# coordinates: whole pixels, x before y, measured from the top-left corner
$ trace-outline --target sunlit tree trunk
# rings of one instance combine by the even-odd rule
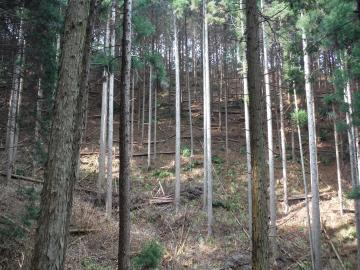
[[[206,163],[204,163],[204,168],[206,180],[206,198],[208,222],[208,236],[212,235],[213,216],[212,201],[212,164],[211,141],[211,107],[210,80],[208,40],[208,25],[206,9],[207,3],[206,5],[207,0],[203,0],[203,8],[202,12],[203,16],[203,57],[204,97],[204,132],[206,133],[204,137],[204,159],[206,159]]]
[[[250,126],[251,140],[252,198],[252,270],[265,270],[269,269],[269,256],[268,221],[268,212],[267,195],[268,177],[265,162],[265,148],[263,124],[264,108],[265,98],[262,92],[261,81],[260,76],[261,72],[259,38],[259,21],[258,16],[259,12],[256,0],[246,0],[246,22],[247,58],[248,70],[247,74],[249,93]]]
[[[269,233],[270,241],[272,256],[272,263],[275,263],[278,251],[277,250],[277,244],[276,211],[276,206],[277,202],[276,193],[276,185],[274,171],[274,150],[273,143],[272,110],[272,106],[270,88],[270,83],[268,69],[268,43],[267,36],[265,30],[265,22],[262,22],[263,51],[264,80],[265,87],[266,103],[267,132],[268,148],[268,158],[270,189],[270,229]],[[263,0],[261,0],[261,5],[263,11],[264,9]]]
[[[306,100],[307,104],[308,124],[309,141],[310,163],[311,186],[312,198],[312,226],[313,244],[314,264],[315,270],[321,270],[321,238],[320,240],[321,233],[320,218],[319,195],[318,175],[317,154],[316,132],[315,121],[314,101],[313,90],[311,84],[311,80],[310,59],[309,55],[307,51],[307,38],[306,34],[305,29],[302,29],[302,35],[303,51],[304,59],[305,81]]]
[[[247,75],[248,70],[247,65],[246,52],[245,47],[242,52],[242,68],[241,73],[243,80],[243,88],[244,94],[243,98],[244,104],[245,129],[246,151],[247,176],[248,198],[248,214],[249,234],[252,238],[252,179],[251,156],[251,144],[250,127],[249,104],[248,78]],[[244,36],[246,35],[244,24],[244,20],[241,20],[241,31]],[[241,4],[241,9],[244,9],[244,4]],[[237,53],[240,53],[238,48]],[[239,58],[240,61],[240,55]]]
[[[119,130],[119,159],[120,163],[119,167],[119,237],[118,260],[118,270],[126,270],[130,269],[130,226],[131,222],[130,211],[130,186],[131,174],[129,152],[129,141],[130,125],[129,121],[130,115],[130,89],[131,51],[131,32],[132,0],[124,0],[123,7],[123,24],[122,51],[121,76],[120,99],[120,122],[121,122]]]
[[[289,210],[288,200],[287,177],[287,166],[286,145],[286,140],[284,122],[283,100],[282,84],[281,71],[279,71],[278,81],[279,87],[279,97],[280,129],[281,153],[282,165],[283,189],[283,190],[284,212],[287,214]]]
[[[311,223],[310,212],[308,196],[307,183],[305,167],[304,161],[304,157],[302,141],[301,131],[299,122],[296,123],[299,145],[300,153],[300,157],[302,176],[304,188],[305,203],[306,209],[307,219],[309,234],[309,241],[311,256],[312,266],[314,270],[314,262],[313,245],[312,234]],[[294,95],[294,99],[295,111],[298,112],[298,108],[297,99],[296,89],[294,87],[293,91]]]

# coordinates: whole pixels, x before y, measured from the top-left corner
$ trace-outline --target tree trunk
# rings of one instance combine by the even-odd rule
[[[314,259],[312,233],[311,224],[310,211],[309,206],[308,195],[307,184],[305,167],[304,160],[303,147],[302,142],[301,131],[300,126],[298,121],[296,124],[297,125],[298,141],[299,141],[300,155],[301,166],[304,189],[305,201],[307,217],[307,218],[309,233],[309,241],[311,257],[312,265],[313,270],[314,268]],[[295,111],[298,112],[296,89],[295,88],[293,89],[294,93],[294,97]]]
[[[274,157],[273,138],[272,115],[272,108],[270,88],[270,83],[268,69],[268,43],[266,34],[265,29],[265,22],[262,22],[263,50],[264,81],[265,86],[266,104],[267,131],[268,151],[268,156],[270,195],[270,229],[269,233],[270,241],[272,256],[272,263],[276,263],[277,253],[277,243],[276,236],[277,238],[276,217],[276,205],[277,201],[276,194],[276,186],[274,171]],[[264,9],[263,0],[261,0],[261,5],[263,11]]]
[[[310,157],[310,169],[311,181],[312,203],[312,226],[313,242],[314,264],[315,270],[321,270],[321,247],[320,238],[321,234],[320,217],[319,196],[318,175],[317,154],[316,133],[315,120],[314,101],[313,92],[311,84],[310,58],[307,49],[307,37],[304,29],[302,29],[302,35],[303,49],[304,59],[305,81],[305,86],[307,106],[308,118],[309,147]]]
[[[176,95],[175,109],[176,111],[176,134],[175,157],[175,174],[176,178],[175,183],[175,202],[176,212],[178,212],[180,201],[180,180],[181,163],[180,154],[181,132],[181,101],[180,78],[179,56],[178,43],[178,38],[177,21],[175,11],[173,17],[174,39],[174,46],[175,68],[175,73]]]
[[[33,174],[32,172],[33,177],[34,177],[36,173],[37,163],[37,149],[42,145],[42,141],[40,137],[41,125],[42,110],[43,90],[41,80],[41,78],[38,79],[37,88],[37,94],[36,109],[36,113],[34,141],[33,160]]]
[[[7,124],[6,139],[6,150],[7,156],[6,169],[7,175],[5,181],[5,185],[10,181],[16,158],[18,136],[19,132],[18,118],[20,110],[21,98],[23,87],[23,82],[22,73],[25,55],[24,53],[25,41],[23,31],[23,23],[22,18],[20,22],[18,45],[18,51],[15,56],[14,71],[12,81],[12,87],[10,96],[8,118]]]
[[[252,239],[252,185],[251,150],[251,144],[250,127],[249,104],[248,78],[247,75],[248,69],[247,67],[246,50],[247,49],[243,48],[242,57],[242,69],[241,73],[243,80],[243,90],[244,94],[243,96],[244,106],[245,128],[246,152],[247,175],[248,197],[248,214],[249,234]],[[241,33],[245,36],[246,34],[244,25],[244,21],[242,18],[241,23]],[[238,48],[237,53],[240,62],[240,53]],[[244,5],[242,2],[240,8],[244,10]],[[244,18],[246,21],[246,17]]]
[[[283,191],[284,213],[287,214],[289,210],[288,200],[287,181],[287,166],[286,145],[286,140],[284,122],[283,100],[282,84],[281,71],[279,71],[278,84],[279,82],[279,101],[280,127],[281,149],[282,168],[283,186]]]
[[[133,72],[132,76],[131,93],[131,133],[131,151],[130,149],[131,155],[130,153],[131,160],[133,156],[134,144],[134,123],[135,99],[135,94],[134,90],[135,86],[134,74]],[[133,71],[134,73],[134,69]]]
[[[142,107],[142,118],[141,135],[141,143],[142,145],[144,141],[144,137],[145,121],[145,113],[146,95],[146,67],[144,67],[144,72],[143,89]]]
[[[65,22],[64,35],[61,52],[58,88],[50,138],[49,151],[49,157],[45,172],[45,180],[41,197],[41,207],[37,231],[35,247],[30,270],[56,270],[63,269],[67,242],[67,236],[71,213],[73,190],[78,173],[78,165],[81,140],[84,124],[84,118],[87,101],[87,80],[89,68],[89,59],[91,35],[95,10],[95,0],[80,0],[69,1]]]
[[[206,1],[208,0],[203,0],[203,51],[204,93],[204,132],[206,133],[204,139],[204,147],[205,152],[204,159],[206,159],[206,163],[204,163],[204,169],[206,177],[206,187],[207,191],[206,195],[207,201],[208,231],[208,236],[212,235],[213,216],[212,201],[212,165],[211,142],[211,95],[210,86],[209,61],[208,38],[208,26],[206,8]]]
[[[149,78],[149,100],[148,105],[149,103],[148,116],[148,150],[147,165],[147,169],[150,170],[151,166],[151,134],[152,116],[152,76],[152,66],[150,63]]]
[[[129,100],[130,96],[130,81],[131,59],[131,30],[132,0],[124,0],[123,25],[122,52],[120,100],[120,123],[121,121],[119,132],[119,159],[120,163],[119,176],[119,239],[118,270],[126,270],[130,269],[130,224],[131,220],[130,213],[130,183],[131,177],[129,153],[129,141],[130,123],[129,125],[130,104]]]
[[[112,174],[113,158],[113,106],[114,84],[114,70],[110,70],[109,82],[108,105],[108,148],[107,155],[108,153],[107,165],[107,172],[106,205],[106,214],[107,218],[111,218],[112,206],[112,178],[113,172]],[[116,5],[116,0],[113,0],[111,10],[110,33],[110,55],[114,60],[115,54],[115,42],[116,38],[115,37],[116,33],[115,29],[116,9],[117,3]]]
[[[246,33],[247,47],[247,59],[248,69],[247,76],[249,91],[250,128],[251,140],[251,157],[252,179],[252,270],[265,270],[269,269],[269,263],[268,250],[269,246],[268,231],[268,212],[267,195],[268,177],[265,166],[265,148],[263,124],[264,106],[264,96],[262,92],[260,73],[261,74],[259,42],[259,21],[258,16],[259,12],[257,5],[256,0],[246,0],[246,23],[247,29]]]
[[[101,194],[105,194],[105,185],[106,163],[106,148],[107,126],[108,100],[108,82],[109,80],[108,69],[104,67],[103,75],[102,92],[101,118],[100,123],[100,129],[99,156],[98,160],[99,174],[97,180],[98,200],[99,202],[101,198]],[[108,18],[104,40],[104,52],[106,53],[109,47],[110,29],[110,18]]]

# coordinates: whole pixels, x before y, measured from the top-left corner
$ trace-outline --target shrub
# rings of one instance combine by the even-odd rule
[[[160,243],[154,240],[151,240],[144,245],[139,255],[135,256],[133,260],[133,264],[135,269],[144,269],[142,268],[151,269],[155,269],[159,267],[161,263],[164,251],[163,252],[163,248],[160,244]]]

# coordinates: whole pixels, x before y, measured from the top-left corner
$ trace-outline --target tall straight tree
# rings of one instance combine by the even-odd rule
[[[119,157],[120,161],[119,180],[119,237],[118,270],[126,270],[130,269],[130,189],[130,182],[131,178],[130,163],[130,159],[129,155],[130,151],[129,147],[130,119],[130,89],[131,57],[131,34],[132,0],[124,0],[123,25],[122,50],[121,78],[120,103],[120,121],[121,121],[119,133]]]
[[[69,223],[71,214],[73,191],[78,172],[79,152],[84,123],[87,95],[87,83],[91,35],[96,7],[96,0],[73,0],[68,3],[65,21],[64,34],[61,49],[60,66],[58,88],[51,131],[49,149],[49,157],[45,171],[45,180],[41,197],[41,207],[37,230],[35,246],[30,269],[35,270],[59,270],[64,269],[64,264]]]
[[[174,40],[173,45],[174,49],[175,65],[175,76],[176,96],[175,100],[176,114],[176,134],[175,157],[175,174],[176,178],[175,183],[175,202],[176,212],[178,211],[180,200],[180,180],[181,162],[180,155],[181,133],[181,116],[180,91],[180,69],[179,62],[178,37],[177,22],[176,13],[174,10],[173,18]]]
[[[250,130],[249,101],[248,80],[247,73],[248,71],[247,66],[246,51],[243,47],[242,54],[242,62],[241,60],[242,65],[241,74],[243,78],[243,85],[244,97],[243,95],[244,102],[244,106],[245,128],[246,152],[247,175],[248,193],[248,205],[249,233],[252,237],[252,180],[251,157],[251,141]],[[244,15],[244,19],[241,20],[241,32],[244,37],[246,34],[244,25],[246,17]],[[241,1],[240,8],[243,9],[244,4]],[[240,60],[240,55],[239,58]]]
[[[310,170],[311,182],[312,204],[312,232],[313,248],[314,264],[315,270],[321,270],[321,247],[320,238],[321,234],[320,217],[319,194],[318,174],[317,155],[316,132],[315,120],[314,101],[313,91],[311,83],[311,68],[310,57],[308,51],[308,45],[306,32],[303,27],[302,32],[303,55],[304,59],[305,83],[306,98],[308,118],[309,149],[310,157]],[[303,14],[300,16],[304,16]]]
[[[211,110],[210,79],[209,60],[208,37],[208,21],[206,9],[207,4],[207,0],[202,0],[203,8],[202,6],[203,24],[203,78],[204,82],[203,86],[204,98],[203,104],[204,110],[204,174],[205,172],[204,186],[206,189],[206,193],[204,191],[204,197],[206,195],[206,201],[208,221],[208,237],[212,234],[213,215],[212,202],[212,164],[211,125]]]
[[[251,140],[252,189],[252,270],[265,270],[269,269],[269,263],[268,250],[269,246],[268,231],[268,216],[267,193],[268,177],[265,165],[265,148],[263,124],[263,114],[264,96],[262,92],[261,79],[259,75],[261,72],[260,57],[259,34],[259,21],[258,16],[259,12],[256,0],[246,0],[246,21],[247,59],[248,69],[247,76],[249,91],[250,126]]]
[[[109,76],[109,81],[108,104],[108,141],[107,145],[108,149],[107,154],[108,154],[107,163],[107,168],[106,201],[106,215],[109,219],[111,217],[112,205],[112,177],[113,173],[112,170],[113,146],[113,106],[114,84],[114,71],[112,67]],[[115,36],[116,32],[115,25],[117,0],[112,0],[111,14],[110,21],[110,55],[113,59],[115,56],[115,41],[116,37]]]
[[[100,123],[100,132],[99,151],[99,155],[98,162],[99,172],[97,182],[98,200],[100,201],[101,196],[104,192],[104,187],[106,171],[106,143],[107,125],[108,99],[108,80],[109,82],[108,68],[104,67],[103,73],[102,92],[101,116]],[[106,25],[106,29],[104,39],[104,53],[106,53],[109,47],[110,27],[110,17],[108,17]]]
[[[276,186],[274,171],[274,149],[273,144],[272,107],[270,88],[270,79],[268,69],[269,60],[268,57],[268,41],[265,26],[264,20],[261,24],[262,28],[263,46],[263,58],[264,80],[264,84],[266,99],[266,121],[267,125],[268,157],[269,176],[270,194],[270,229],[269,233],[272,256],[272,260],[275,261],[277,254],[276,234],[277,236],[276,227],[276,206],[277,202],[276,195]],[[261,5],[262,11],[264,14],[264,0],[261,0]]]
[[[152,117],[152,109],[153,111],[152,102],[152,65],[150,62],[149,75],[149,99],[148,106],[149,104],[148,111],[148,142],[147,163],[147,169],[150,170],[151,166],[151,135]]]
[[[23,80],[22,73],[24,61],[25,54],[24,53],[25,42],[23,30],[23,20],[21,17],[19,25],[19,30],[17,46],[17,52],[15,55],[13,71],[12,86],[10,95],[9,106],[6,135],[6,151],[7,155],[6,168],[6,183],[11,179],[11,175],[14,168],[16,158],[17,146],[19,131],[18,119],[20,110],[21,98],[23,87]],[[21,14],[22,17],[22,11]]]

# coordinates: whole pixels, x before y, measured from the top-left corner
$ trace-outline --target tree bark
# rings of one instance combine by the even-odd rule
[[[317,154],[316,131],[315,120],[314,101],[313,92],[310,79],[311,78],[310,63],[310,57],[307,51],[307,38],[306,34],[305,29],[302,29],[302,38],[304,59],[305,81],[306,100],[307,102],[309,141],[310,163],[311,186],[312,198],[312,226],[313,242],[314,264],[315,270],[321,270],[321,238],[320,240],[321,233],[320,218],[319,195],[318,175]]]
[[[208,224],[208,237],[212,235],[213,216],[212,201],[212,164],[211,141],[211,102],[210,79],[209,57],[208,40],[208,25],[206,9],[206,4],[207,0],[203,0],[203,51],[204,93],[204,132],[206,133],[204,137],[204,148],[205,153],[203,158],[206,159],[206,163],[204,163],[204,169],[206,177],[206,193]]]
[[[99,153],[98,164],[99,170],[99,174],[97,180],[98,200],[99,202],[101,198],[101,194],[105,194],[105,188],[106,162],[106,145],[107,125],[108,99],[108,79],[109,81],[108,69],[104,67],[103,73],[102,94],[101,116],[100,123],[100,132]],[[106,30],[104,40],[104,52],[106,53],[108,49],[109,45],[110,29],[110,18],[109,18],[106,25]]]
[[[33,256],[30,270],[56,270],[63,269],[66,249],[68,229],[70,220],[72,204],[72,197],[75,181],[78,175],[78,166],[80,147],[84,124],[84,118],[87,102],[87,80],[89,68],[89,59],[91,35],[95,10],[95,0],[74,0],[69,2],[65,20],[64,34],[61,52],[60,62],[59,81],[49,146],[49,157],[45,172],[45,180],[41,198],[41,207]]]
[[[113,151],[113,106],[114,84],[114,70],[112,69],[109,75],[109,81],[108,104],[108,141],[107,145],[108,149],[107,153],[108,157],[107,162],[107,172],[106,193],[106,214],[107,218],[111,218],[112,206],[112,185],[113,179],[112,181]],[[113,0],[112,2],[110,24],[110,54],[111,58],[115,58],[115,49],[116,31],[115,27],[116,13],[116,8],[117,4],[116,0]]]
[[[251,140],[251,157],[252,179],[252,270],[265,270],[269,269],[269,264],[268,249],[269,245],[268,232],[268,214],[267,195],[268,177],[265,166],[265,148],[263,124],[264,106],[264,96],[262,92],[261,81],[259,74],[261,74],[260,61],[259,32],[259,21],[258,16],[259,12],[257,5],[256,0],[246,0],[246,22],[247,58],[248,70],[247,75],[249,91],[250,126]]]
[[[273,145],[272,106],[270,88],[270,81],[268,69],[268,45],[267,36],[265,30],[265,22],[260,23],[262,27],[263,45],[263,58],[264,74],[264,78],[266,101],[267,134],[268,148],[268,156],[270,195],[270,229],[269,233],[270,241],[272,256],[272,263],[276,263],[277,254],[278,252],[277,244],[276,211],[276,205],[277,201],[276,194],[276,185],[274,171],[274,149]],[[261,5],[263,11],[264,9],[263,0],[261,0]]]
[[[120,105],[120,123],[121,121],[119,132],[119,159],[120,163],[119,176],[119,237],[118,270],[126,270],[130,269],[130,226],[131,222],[130,211],[130,186],[131,176],[129,152],[129,142],[130,122],[129,124],[130,112],[130,81],[131,59],[131,32],[132,0],[124,0],[123,25],[122,52],[121,76]]]

